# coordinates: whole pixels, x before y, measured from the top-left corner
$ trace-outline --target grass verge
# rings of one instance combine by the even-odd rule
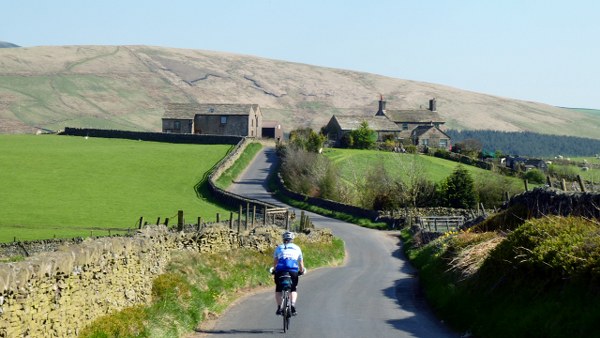
[[[79,337],[178,337],[195,329],[202,321],[221,312],[246,290],[254,288],[273,285],[272,276],[267,272],[272,263],[273,249],[263,253],[246,249],[233,250],[216,254],[206,254],[182,252],[173,258],[166,272],[155,279],[152,290],[153,302],[150,306],[136,306],[99,318],[81,332]],[[302,247],[308,268],[339,265],[344,260],[344,245],[341,239],[334,238],[332,243],[312,243],[296,242]]]
[[[255,142],[249,144],[245,149],[240,156],[230,168],[229,168],[217,179],[215,183],[218,187],[222,189],[226,189],[248,166],[252,161],[256,155],[262,148],[262,144]]]

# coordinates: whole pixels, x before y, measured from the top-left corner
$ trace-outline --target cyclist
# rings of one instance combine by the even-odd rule
[[[282,301],[282,285],[280,284],[279,277],[285,273],[289,273],[292,280],[291,297],[292,311],[292,315],[297,315],[296,307],[298,275],[304,274],[305,270],[301,248],[292,242],[295,237],[294,233],[287,231],[282,234],[283,244],[280,244],[275,250],[274,254],[273,269],[275,277],[274,278],[276,285],[275,299],[277,304],[277,315],[281,315],[281,310],[280,305]]]

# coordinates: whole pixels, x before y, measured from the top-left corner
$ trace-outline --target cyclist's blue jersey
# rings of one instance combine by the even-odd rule
[[[302,252],[299,246],[292,243],[287,244],[282,244],[277,247],[274,253],[274,257],[278,260],[276,267],[276,271],[299,271],[299,263],[302,259]]]

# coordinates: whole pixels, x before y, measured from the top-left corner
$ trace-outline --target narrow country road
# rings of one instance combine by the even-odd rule
[[[227,310],[211,327],[205,328],[195,336],[224,337],[254,337],[271,336],[306,337],[454,337],[461,336],[449,330],[432,314],[419,292],[413,269],[403,258],[397,233],[371,230],[337,220],[310,213],[314,225],[332,229],[335,235],[343,239],[347,250],[347,263],[341,267],[316,269],[301,277],[298,289],[297,316],[292,318],[290,331],[283,333],[281,317],[275,315],[274,288],[245,297]],[[238,180],[229,190],[242,195],[285,206],[276,200],[266,191],[266,177],[277,159],[274,148],[265,146]]]

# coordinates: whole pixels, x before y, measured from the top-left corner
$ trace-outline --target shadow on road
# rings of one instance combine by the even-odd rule
[[[390,325],[399,330],[412,333],[417,337],[426,337],[435,332],[445,332],[448,337],[456,337],[461,336],[444,325],[442,321],[438,319],[427,302],[419,284],[418,273],[416,269],[410,264],[402,249],[402,243],[398,235],[397,249],[392,252],[392,256],[398,259],[405,261],[400,270],[406,277],[395,281],[394,285],[381,291],[387,297],[396,301],[398,307],[402,310],[413,314],[414,315],[403,319],[392,319],[385,321]],[[398,300],[403,299],[402,303]]]
[[[250,335],[254,334],[258,335],[269,334],[279,334],[284,332],[280,329],[269,329],[261,330],[257,329],[243,330],[239,330],[196,330],[197,333],[216,335],[231,335],[246,334]]]

